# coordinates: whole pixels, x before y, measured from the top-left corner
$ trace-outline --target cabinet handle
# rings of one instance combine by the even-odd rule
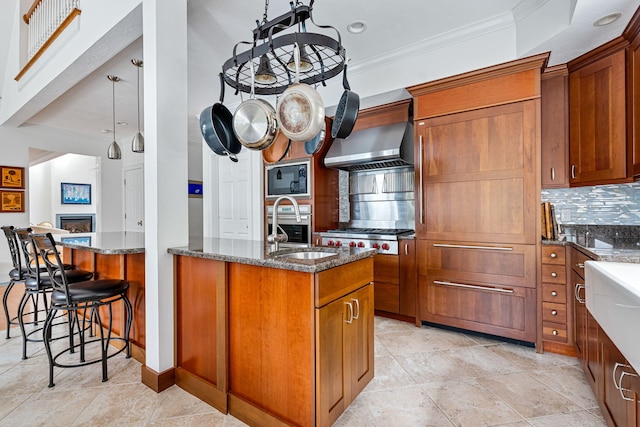
[[[551,169],[551,180],[554,181],[555,181],[555,169],[553,166]]]
[[[552,291],[551,294],[551,296],[555,297],[559,294],[555,291]]]
[[[576,263],[576,266],[581,269],[584,269],[584,263],[578,263],[580,262]]]
[[[353,316],[353,320],[357,320],[359,317],[360,310],[359,301],[358,299],[352,299],[353,304],[354,302],[355,308],[355,313]]]
[[[551,313],[551,315],[556,316],[558,314],[557,310],[552,310]]]
[[[423,205],[423,137],[421,134],[419,137],[419,160],[418,158],[419,166],[419,210],[420,224],[424,224]]]
[[[344,304],[348,306],[349,310],[349,315],[345,322],[351,324],[354,318],[353,315],[353,307],[351,303],[352,302],[344,302]]]
[[[551,253],[550,256],[550,258],[554,259],[557,258],[557,254],[555,253]]]
[[[624,392],[631,392],[631,396],[633,396],[633,390],[626,388],[622,386],[624,379],[625,376],[631,376],[638,377],[638,375],[634,373],[628,372],[623,370],[623,371],[620,376],[619,383],[619,390],[622,398],[627,401],[632,401],[635,399],[632,397],[627,397]],[[629,367],[629,365],[625,365],[623,366]]]
[[[475,285],[463,284],[453,282],[437,281],[433,281],[434,284],[447,286],[456,287],[469,288],[473,289],[490,291],[504,293],[514,293],[513,289],[507,289],[496,287],[492,287]]]
[[[573,164],[571,166],[571,178],[574,179],[576,178],[575,172],[576,168],[576,166],[577,165]]]
[[[553,330],[552,333],[552,335],[556,336],[558,335],[558,331],[557,330]]]
[[[405,243],[404,247],[404,251],[405,255],[408,255],[408,243]]]
[[[471,249],[493,250],[500,251],[511,251],[514,249],[511,247],[492,247],[486,246],[468,245],[446,244],[442,244],[436,243],[432,245],[435,247],[450,248]]]
[[[555,278],[557,277],[557,273],[555,272],[551,272],[551,277]]]
[[[586,302],[584,298],[581,298],[579,294],[581,289],[585,289],[585,285],[584,284],[576,283],[574,292],[576,300],[580,303],[583,304]]]

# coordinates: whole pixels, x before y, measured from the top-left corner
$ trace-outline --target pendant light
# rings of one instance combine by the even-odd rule
[[[263,54],[260,58],[260,63],[256,73],[255,78],[256,83],[264,84],[268,85],[271,84],[276,83],[277,79],[275,74],[270,64],[267,54]]]
[[[137,109],[138,131],[134,136],[132,142],[132,151],[138,153],[144,153],[144,137],[140,131],[140,69],[143,65],[143,61],[139,59],[131,59],[132,64],[137,67]]]
[[[119,146],[116,141],[116,137],[115,126],[116,123],[115,118],[115,83],[121,80],[119,77],[112,75],[108,75],[107,77],[112,83],[112,102],[113,124],[113,139],[112,143],[108,147],[107,155],[109,159],[121,159],[121,151]]]

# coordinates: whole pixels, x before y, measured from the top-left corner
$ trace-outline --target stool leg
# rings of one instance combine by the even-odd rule
[[[6,339],[10,339],[10,327],[12,323],[9,313],[8,308],[8,298],[11,291],[15,284],[14,280],[12,279],[7,286],[4,292],[3,297],[3,307],[7,323]]]
[[[123,299],[125,306],[126,315],[125,332],[126,354],[126,359],[131,357],[130,332],[132,324],[133,313],[132,306],[125,292]]]
[[[55,315],[55,311],[53,308],[48,312],[43,328],[43,339],[47,355],[49,362],[49,383],[48,387],[52,387],[55,385],[53,381],[53,370],[54,362],[50,346],[51,336],[51,329],[54,319]]]
[[[22,358],[23,360],[27,359],[27,340],[28,340],[24,324],[24,310],[30,295],[26,291],[22,297],[19,304],[18,309],[18,320],[23,339],[22,352]]]

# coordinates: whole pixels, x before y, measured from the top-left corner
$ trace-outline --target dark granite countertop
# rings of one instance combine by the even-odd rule
[[[563,225],[561,235],[561,240],[543,240],[541,244],[550,245],[570,245],[577,248],[589,256],[599,261],[635,263],[640,263],[640,226],[594,225]]]
[[[110,255],[144,253],[145,251],[145,244],[144,233],[140,232],[105,232],[83,233],[53,234],[54,240],[61,246],[75,249],[86,250],[97,253]]]
[[[337,248],[321,247],[312,245],[306,248],[291,248],[281,249],[275,252],[270,250],[270,245],[262,241],[218,238],[204,238],[199,242],[192,242],[186,247],[176,247],[167,249],[170,254],[194,257],[246,264],[311,273],[315,273],[372,256],[377,252],[373,249],[351,248],[347,247]],[[335,254],[322,259],[305,260],[286,258],[285,254],[302,251],[320,251]]]

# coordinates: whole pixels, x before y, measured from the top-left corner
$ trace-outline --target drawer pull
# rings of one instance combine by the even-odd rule
[[[555,291],[552,291],[551,294],[551,296],[555,297],[559,294]]]
[[[446,244],[436,243],[432,245],[435,247],[449,248],[472,249],[492,250],[501,251],[511,251],[514,249],[511,247],[493,247],[489,246],[469,245]]]
[[[552,333],[555,337],[556,336],[558,335],[558,331],[557,330],[553,330]]]
[[[586,302],[584,298],[580,297],[580,291],[583,289],[585,289],[585,285],[584,284],[576,283],[574,292],[576,300],[580,303],[583,304]]]
[[[558,276],[556,272],[551,272],[551,277],[556,278]]]
[[[514,293],[513,289],[507,289],[495,287],[488,287],[475,285],[463,284],[451,282],[438,281],[434,281],[433,283],[439,285],[449,286],[456,287],[469,288],[473,289],[491,291],[503,293]]]
[[[576,263],[576,266],[581,269],[584,269],[584,263],[578,263],[580,262]]]
[[[556,316],[558,314],[557,310],[552,310],[551,313],[551,315]]]
[[[639,375],[623,370],[626,368],[630,368],[630,365],[620,363],[616,362],[612,371],[613,380],[615,388],[618,389],[622,398],[627,401],[633,401],[634,399],[625,395],[625,392],[632,392],[632,390],[623,387],[623,381],[625,376],[632,376],[636,377]],[[618,368],[623,368],[618,380],[616,374]]]
[[[555,253],[551,253],[550,256],[550,258],[554,258],[553,259],[557,258],[558,255]]]

